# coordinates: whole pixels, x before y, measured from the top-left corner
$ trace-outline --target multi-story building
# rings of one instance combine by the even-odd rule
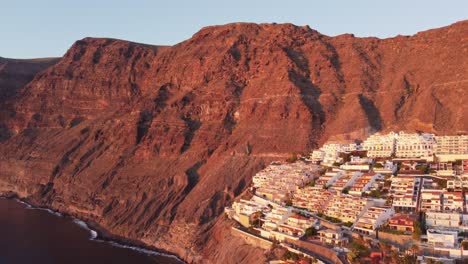
[[[454,231],[444,231],[432,229],[428,229],[427,232],[427,236],[428,244],[429,244],[435,247],[449,248],[453,248],[457,247],[458,243],[458,232]]]
[[[384,177],[380,174],[374,173],[365,173],[356,179],[354,183],[351,187],[349,191],[349,194],[360,196],[364,193],[368,192],[377,180],[381,179]]]
[[[393,131],[391,133],[384,135],[377,133],[372,135],[365,140],[362,144],[364,150],[367,150],[367,157],[390,157],[395,154],[396,135]]]
[[[318,163],[323,161],[325,157],[325,152],[319,149],[320,150],[314,150],[311,155],[311,159],[314,163],[318,164]]]
[[[306,185],[306,187],[297,189],[293,197],[292,202],[295,207],[305,208],[312,212],[318,213],[319,212],[323,212],[326,207],[330,201],[334,193],[320,186],[311,187]]]
[[[344,222],[354,222],[361,216],[365,209],[366,209],[372,205],[372,201],[368,199],[359,197],[354,197],[350,195],[346,195],[339,193],[335,195],[334,194],[333,198],[328,205],[324,213],[328,216],[334,217],[339,219]]]
[[[282,164],[274,163],[255,175],[253,178],[253,184],[256,189],[256,195],[266,198],[277,203],[283,204],[290,198],[297,187],[303,186],[311,180],[313,172],[312,167],[308,164],[300,162],[289,164]]]
[[[225,211],[229,218],[234,219],[242,225],[246,227],[250,227],[254,221],[259,219],[262,213],[266,213],[270,211],[270,208],[264,204],[258,203],[253,200],[246,200],[242,199],[233,203],[232,207],[225,207]]]
[[[443,210],[446,211],[454,211],[463,212],[465,211],[464,206],[464,198],[462,192],[445,192],[443,195]]]
[[[354,184],[354,183],[362,174],[361,172],[347,171],[344,175],[339,178],[331,185],[330,189],[337,191],[341,191],[340,192]]]
[[[273,239],[282,242],[288,239],[293,240],[297,240],[304,235],[307,228],[314,226],[318,221],[304,216],[293,214],[290,208],[278,207],[280,208],[273,208],[271,212],[267,213],[263,219],[263,224],[261,228],[256,228],[257,231],[259,231],[261,236],[269,239]]]
[[[388,225],[390,229],[411,233],[414,232],[414,225],[417,220],[417,216],[410,214],[397,214],[389,219],[389,221]]]
[[[435,152],[436,155],[440,161],[454,161],[458,159],[468,159],[468,135],[462,135],[458,136],[435,136],[436,141],[436,145]]]
[[[442,198],[445,191],[443,190],[427,189],[423,189],[420,194],[420,200],[421,198],[420,206],[420,210],[423,211],[441,211],[442,209]]]
[[[468,229],[468,215],[460,213],[461,212],[452,211],[438,212],[430,211],[425,213],[425,223],[428,228],[432,228],[442,230],[442,229],[447,230],[458,230],[460,231]]]
[[[353,151],[360,150],[360,145],[354,143],[334,142],[327,142],[318,150],[314,150],[311,155],[312,161],[317,162],[321,162],[326,165],[331,165],[335,162],[339,162],[343,159],[340,157],[341,153],[348,153]]]
[[[317,179],[316,184],[318,186],[322,186],[328,187],[334,184],[338,179],[344,175],[345,171],[341,170],[333,170],[335,171],[327,172],[321,176]]]
[[[459,191],[463,190],[464,188],[467,189],[468,189],[468,174],[461,174],[463,175],[453,177],[453,178],[447,180],[447,188],[452,190]]]
[[[432,161],[434,152],[435,138],[433,134],[428,134],[424,133],[422,134],[412,133],[408,133],[400,132],[397,137],[396,144],[395,156],[399,158],[421,158]]]
[[[396,213],[392,207],[370,207],[358,221],[353,225],[353,229],[358,232],[363,234],[370,235],[375,234],[375,230],[381,226],[391,217]]]
[[[337,142],[328,142],[325,144],[319,149],[324,152],[323,163],[323,164],[327,165],[331,165],[335,162],[337,162],[341,161],[340,157],[340,153],[344,152],[344,144]]]
[[[319,237],[321,242],[327,244],[335,246],[345,246],[348,242],[348,238],[344,237],[344,232],[340,229],[335,230],[333,229],[325,229],[319,231]]]
[[[289,216],[293,215],[292,209],[291,208],[283,207],[272,208],[271,212],[266,213],[262,219],[261,220],[263,223],[261,228],[257,228],[256,230],[259,231],[261,236],[267,238],[267,239],[271,239],[275,238],[274,235],[273,231],[278,230],[278,226],[286,221]]]
[[[393,177],[389,192],[391,197],[393,197],[393,206],[398,209],[409,211],[414,211],[417,209],[419,194],[421,187],[422,180],[420,177],[410,176],[399,176],[397,177]]]

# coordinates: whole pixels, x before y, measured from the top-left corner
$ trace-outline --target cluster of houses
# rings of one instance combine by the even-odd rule
[[[283,203],[290,198],[290,196],[298,186],[300,187],[310,181],[313,172],[312,167],[303,162],[288,163],[274,162],[272,164],[255,175],[252,180],[253,182],[253,186],[256,190],[257,195],[277,203]]]
[[[392,230],[408,234],[415,232],[416,223],[425,223],[421,239],[424,243],[439,249],[457,249],[463,239],[460,235],[468,229],[468,181],[468,136],[440,136],[424,133],[390,133],[386,134],[374,134],[359,144],[354,142],[330,142],[325,144],[318,150],[314,150],[309,157],[293,163],[281,162],[274,162],[253,177],[253,197],[247,200],[238,200],[230,207],[224,208],[227,215],[256,234],[267,239],[282,242],[296,241],[303,238],[310,228],[315,229],[316,238],[324,244],[341,247],[346,246],[352,233],[377,238],[379,231]]]

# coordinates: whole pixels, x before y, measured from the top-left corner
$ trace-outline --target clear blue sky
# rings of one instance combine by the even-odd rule
[[[468,0],[330,0],[233,0],[229,1],[217,0],[135,0],[131,1],[113,0],[0,0],[0,57],[23,58],[61,56],[77,40],[88,36],[120,38],[144,43],[172,45],[189,38],[203,26],[236,22],[290,22],[297,25],[309,25],[323,34],[334,35],[351,32],[357,36],[391,37],[399,34],[408,35],[427,29],[444,26],[468,18]]]

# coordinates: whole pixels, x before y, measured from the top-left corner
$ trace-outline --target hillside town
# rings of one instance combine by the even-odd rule
[[[328,142],[308,155],[302,156],[294,155],[286,161],[274,162],[253,176],[251,189],[229,207],[225,208],[226,216],[238,223],[233,229],[235,233],[244,236],[249,243],[273,252],[269,263],[463,263],[468,260],[468,135],[441,136],[425,133],[392,132],[387,134],[374,134],[362,141],[342,142]],[[283,249],[283,256],[274,255],[278,248]]]

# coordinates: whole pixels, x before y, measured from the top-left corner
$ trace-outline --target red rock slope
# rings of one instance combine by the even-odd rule
[[[13,113],[2,120],[11,136],[0,145],[0,191],[12,191],[40,203],[94,221],[116,234],[175,252],[188,261],[221,263],[248,262],[263,262],[262,251],[247,246],[229,234],[227,224],[218,217],[226,206],[250,184],[252,175],[272,160],[284,158],[294,152],[306,151],[330,137],[355,138],[376,131],[403,129],[410,131],[421,130],[442,133],[454,133],[468,131],[466,95],[468,87],[467,43],[468,21],[463,21],[447,27],[423,32],[410,37],[400,36],[388,39],[356,38],[351,35],[328,37],[306,27],[299,27],[289,24],[253,24],[241,23],[204,28],[188,40],[172,47],[157,47],[117,40],[87,38],[76,42],[58,63],[35,77],[6,108]]]

